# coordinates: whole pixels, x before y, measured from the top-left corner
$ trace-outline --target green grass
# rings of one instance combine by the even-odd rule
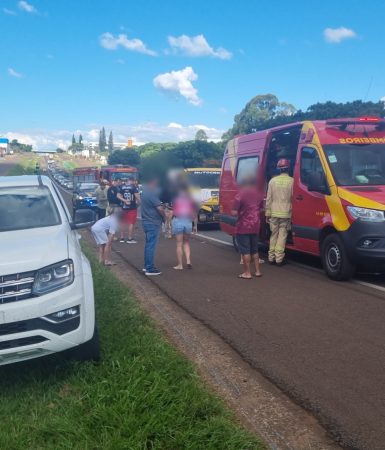
[[[204,386],[198,377],[193,366],[170,345],[164,339],[151,321],[140,309],[125,286],[106,269],[97,264],[92,254],[86,249],[93,267],[98,319],[103,353],[102,363],[97,364],[68,362],[58,355],[42,359],[0,368],[0,415],[1,419],[0,436],[0,448],[8,450],[68,449],[147,450],[153,449],[172,450],[200,450],[207,449],[230,450],[263,449],[263,445],[253,436],[236,423],[232,414],[224,407],[223,403]]]
[[[24,159],[19,163],[15,165],[8,171],[7,175],[13,176],[16,175],[28,175],[33,174],[35,173],[36,163],[39,160],[36,158],[30,157],[32,158],[28,158]]]
[[[72,170],[77,167],[76,163],[75,163],[72,161],[64,161],[63,164],[63,168],[67,170]]]

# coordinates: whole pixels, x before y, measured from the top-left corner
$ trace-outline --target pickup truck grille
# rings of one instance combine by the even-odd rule
[[[32,290],[35,279],[35,272],[25,272],[16,274],[0,276],[0,304],[3,304],[27,299],[32,297]]]

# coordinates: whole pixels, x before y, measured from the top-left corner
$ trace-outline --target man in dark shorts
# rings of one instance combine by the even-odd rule
[[[262,200],[256,189],[254,179],[247,179],[242,182],[240,190],[233,201],[232,214],[237,217],[236,230],[236,239],[239,251],[241,253],[244,267],[243,273],[239,275],[239,279],[252,279],[251,269],[251,265],[254,264],[256,277],[261,277],[260,264],[258,250],[260,223],[260,213]]]
[[[134,178],[129,178],[123,182],[116,197],[121,201],[121,205],[123,213],[123,226],[120,239],[121,243],[135,244],[136,240],[133,239],[133,235],[134,227],[136,223],[137,219],[137,209],[140,202],[140,196],[138,188],[136,187]],[[126,240],[124,239],[126,234]]]

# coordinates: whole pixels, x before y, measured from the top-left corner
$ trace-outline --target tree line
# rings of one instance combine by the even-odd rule
[[[224,133],[220,142],[209,142],[205,130],[198,130],[194,140],[176,143],[151,143],[122,150],[117,150],[109,154],[108,164],[123,164],[138,167],[144,180],[152,174],[163,176],[168,169],[175,167],[220,167],[224,149],[228,140],[235,136],[303,120],[324,120],[332,118],[371,116],[385,117],[385,105],[384,101],[374,102],[366,102],[359,100],[343,103],[327,102],[313,104],[303,111],[288,103],[282,102],[273,94],[266,94],[253,97],[235,117],[232,127]]]

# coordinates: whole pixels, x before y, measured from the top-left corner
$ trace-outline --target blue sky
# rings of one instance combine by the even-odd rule
[[[271,93],[301,109],[317,101],[366,99],[376,101],[385,96],[385,60],[383,56],[384,36],[385,2],[377,0],[367,7],[362,1],[351,0],[297,1],[286,0],[274,1],[240,0],[236,1],[118,0],[0,0],[1,39],[0,80],[2,109],[0,125],[0,134],[30,142],[41,148],[66,144],[73,132],[81,131],[87,140],[97,140],[97,131],[102,125],[114,131],[116,141],[133,137],[136,142],[177,140],[192,137],[199,126],[207,127],[208,136],[215,138],[232,125],[233,117],[256,94]]]

